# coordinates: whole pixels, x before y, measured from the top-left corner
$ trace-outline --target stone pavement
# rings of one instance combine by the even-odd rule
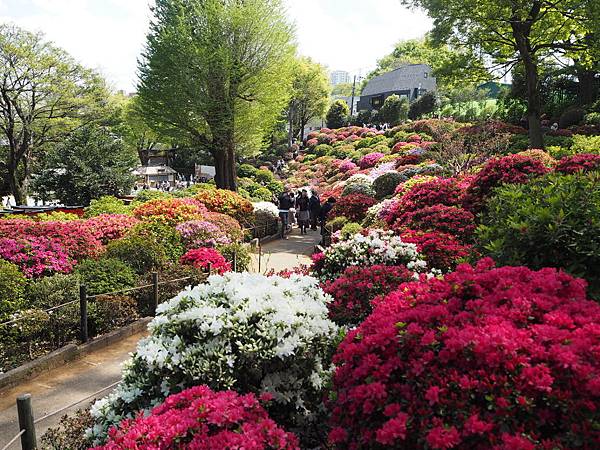
[[[118,343],[90,354],[78,360],[68,363],[63,366],[41,374],[37,377],[23,384],[0,393],[0,448],[4,447],[19,431],[16,407],[16,397],[21,394],[29,392],[32,396],[32,406],[34,415],[36,419],[79,400],[112,384],[120,379],[121,365],[135,349],[137,343],[146,333],[140,333],[126,338]],[[62,416],[75,411],[90,404],[91,399],[43,421],[36,425],[36,430],[39,446],[41,437],[49,427],[55,427]],[[19,439],[9,450],[17,450],[21,448]],[[98,398],[105,396],[109,391],[104,391]]]
[[[308,230],[308,234],[302,236],[299,229],[295,227],[289,235],[287,240],[277,239],[262,246],[262,256],[259,270],[258,258],[258,253],[252,255],[252,261],[250,271],[256,273],[265,273],[272,269],[276,272],[286,269],[290,269],[304,264],[308,265],[312,262],[310,256],[313,252],[315,246],[319,244],[321,237],[319,230],[316,231]]]

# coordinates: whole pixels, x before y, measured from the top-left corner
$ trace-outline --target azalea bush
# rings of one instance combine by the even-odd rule
[[[560,267],[574,275],[584,277],[590,284],[593,297],[600,299],[600,173],[593,173],[586,174],[565,175],[552,174],[526,184],[506,186],[497,191],[495,196],[490,199],[487,210],[477,231],[477,238],[481,250],[502,264],[515,265],[526,265],[531,268]]]
[[[131,214],[131,210],[130,206],[125,205],[123,201],[113,196],[103,196],[98,199],[92,199],[89,206],[85,210],[85,217],[88,218],[104,215],[114,215]]]
[[[434,231],[450,234],[464,241],[471,241],[476,225],[475,218],[472,213],[462,208],[454,206],[448,206],[439,204],[432,206],[426,206],[420,209],[408,212],[400,216],[395,222],[394,227],[400,230],[411,229],[425,231]]]
[[[371,313],[373,308],[372,303],[375,298],[386,295],[391,291],[397,289],[400,284],[414,280],[415,273],[404,266],[375,265],[366,267],[354,266],[348,267],[337,279],[325,282],[322,289],[334,299],[328,304],[329,316],[333,321],[340,325],[357,326]]]
[[[7,320],[10,315],[24,306],[24,295],[27,284],[27,280],[16,265],[4,260],[0,259],[0,322]]]
[[[383,153],[377,152],[373,152],[363,156],[359,162],[359,165],[361,169],[365,169],[373,167],[386,155]]]
[[[135,287],[136,281],[136,276],[134,270],[122,261],[112,258],[104,258],[97,260],[87,259],[78,264],[75,272],[79,277],[81,282],[87,286],[87,291],[88,295],[106,294],[124,289]]]
[[[361,222],[365,217],[368,209],[378,202],[374,198],[360,194],[352,194],[342,197],[335,205],[330,214],[331,218],[342,216],[353,222]]]
[[[339,328],[327,318],[327,303],[331,299],[322,292],[314,278],[294,275],[288,279],[245,273],[228,273],[222,276],[211,276],[206,284],[181,292],[177,297],[159,306],[156,317],[149,326],[150,336],[139,343],[136,352],[124,368],[123,380],[113,393],[91,407],[97,425],[91,431],[99,443],[109,428],[125,418],[133,418],[139,410],[156,405],[169,395],[203,383],[214,389],[231,389],[240,393],[271,394],[274,401],[266,408],[276,422],[287,427],[301,427],[305,434],[312,424],[321,425],[322,390],[329,377],[329,358],[334,348]]]
[[[55,273],[70,273],[73,269],[75,262],[69,255],[61,243],[56,239],[51,239],[46,237],[30,236],[24,235],[24,237],[12,239],[13,238],[0,238],[0,258],[12,263],[17,266],[24,275],[28,278],[33,278],[51,275]]]
[[[597,171],[600,170],[600,155],[596,154],[575,154],[577,155],[567,156],[561,159],[557,165],[555,170],[560,173],[571,174],[579,172]]]
[[[538,272],[522,267],[493,268],[491,260],[484,260],[475,267],[464,265],[442,279],[432,279],[406,284],[388,296],[358,328],[349,332],[334,358],[337,367],[329,405],[332,412],[330,440],[339,449],[384,448],[479,449],[484,448],[513,449],[596,448],[599,436],[596,425],[600,419],[597,401],[600,391],[600,362],[594,350],[600,346],[600,306],[586,299],[584,282],[552,269],[544,269]]]
[[[239,222],[235,219],[225,214],[218,213],[214,212],[209,212],[203,216],[201,220],[212,223],[218,227],[221,233],[225,233],[229,240],[233,242],[240,241],[243,237],[243,233],[242,228]]]
[[[405,242],[415,244],[419,253],[421,254],[430,268],[446,272],[453,270],[460,263],[465,262],[477,255],[471,244],[465,244],[458,240],[455,236],[437,231],[435,232],[425,232],[417,230],[405,230],[400,233],[401,239]]]
[[[426,269],[426,263],[418,252],[415,244],[406,243],[392,232],[375,229],[371,229],[352,236],[348,239],[333,244],[322,253],[313,256],[313,270],[321,280],[326,281],[335,279],[344,272],[347,267],[352,266],[366,267],[380,264],[393,266],[404,265],[411,270],[420,271]]]
[[[177,232],[180,234],[184,244],[187,249],[190,249],[206,247],[214,247],[219,244],[226,244],[231,243],[231,241],[227,234],[218,226],[211,222],[200,220],[196,220],[183,223],[176,227]]]
[[[540,160],[527,156],[516,154],[498,158],[494,158],[487,162],[483,168],[476,176],[467,190],[464,197],[463,202],[466,208],[475,211],[479,211],[484,208],[485,203],[487,199],[491,194],[494,188],[506,184],[525,183],[531,179],[545,174],[550,171]]]
[[[207,208],[199,201],[191,198],[160,198],[151,200],[136,207],[133,211],[134,216],[141,220],[145,220],[151,218],[162,222],[169,225],[174,225],[188,221],[200,219],[208,212]]]
[[[384,174],[376,178],[373,184],[373,188],[375,191],[376,198],[380,200],[393,195],[396,189],[400,183],[407,179],[399,173],[395,171]]]
[[[176,228],[157,217],[150,217],[139,223],[128,233],[127,237],[137,240],[144,240],[148,242],[148,246],[154,249],[160,247],[164,257],[170,261],[178,261],[185,250],[181,235],[177,232]],[[156,249],[151,252],[157,254]]]
[[[252,394],[240,395],[233,391],[216,392],[205,386],[196,386],[170,396],[161,404],[153,408],[148,416],[141,415],[134,419],[126,419],[117,427],[110,429],[108,442],[103,446],[95,447],[95,450],[110,450],[138,448],[152,448],[158,450],[197,449],[238,449],[295,450],[299,448],[298,440],[293,434],[285,432],[271,419],[257,398]]]
[[[86,224],[90,229],[96,238],[104,244],[108,244],[110,241],[122,238],[137,224],[139,223],[139,220],[129,215],[121,214],[100,214],[86,220]]]
[[[246,225],[250,225],[253,220],[253,207],[251,202],[238,194],[229,190],[217,189],[200,191],[195,197],[198,201],[205,205],[209,211],[225,214],[235,218],[237,221]]]
[[[207,271],[209,270],[216,273],[221,274],[231,271],[231,266],[229,263],[219,251],[213,248],[194,248],[185,253],[180,259],[180,263],[186,265],[190,265],[198,269],[201,269]]]
[[[167,263],[167,256],[162,246],[156,241],[137,235],[132,235],[109,243],[106,250],[106,257],[117,259],[125,263],[135,271],[139,275],[159,269]]]

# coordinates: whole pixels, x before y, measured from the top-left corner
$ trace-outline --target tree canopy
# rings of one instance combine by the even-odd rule
[[[291,87],[294,52],[293,29],[286,19],[281,0],[157,0],[153,10],[154,16],[140,68],[139,98],[146,120],[161,134],[181,138],[183,134],[192,145],[207,147],[215,160],[217,185],[222,188],[236,190],[236,153],[255,153],[288,102]]]
[[[350,113],[349,107],[345,101],[341,100],[337,100],[332,103],[327,113],[326,118],[327,127],[333,129],[344,127],[348,124]]]

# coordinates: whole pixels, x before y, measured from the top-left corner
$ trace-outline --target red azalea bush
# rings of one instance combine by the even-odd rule
[[[404,155],[396,159],[396,167],[399,168],[405,166],[417,165],[424,161],[425,157],[422,155]]]
[[[575,154],[577,155],[567,156],[561,159],[555,169],[558,172],[567,174],[571,174],[579,172],[584,172],[596,170],[600,170],[600,155],[594,154]]]
[[[420,209],[408,212],[399,217],[393,227],[398,230],[413,229],[423,231],[436,231],[450,234],[463,241],[469,241],[472,237],[476,227],[475,220],[475,216],[470,212],[460,207],[437,204],[439,205],[427,206]]]
[[[336,217],[344,216],[351,222],[362,222],[366,215],[368,209],[377,203],[377,200],[369,196],[361,194],[350,194],[339,199],[332,210],[330,216],[332,219]]]
[[[71,273],[75,262],[69,255],[58,239],[53,239],[42,236],[24,236],[19,238],[0,238],[0,258],[12,263],[19,267],[22,273],[28,278],[47,276],[57,273]]]
[[[134,216],[141,220],[149,219],[158,220],[166,224],[173,225],[193,220],[201,220],[201,217],[208,212],[206,208],[200,201],[189,198],[167,198],[163,199],[157,199],[146,202],[136,207],[133,212]]]
[[[215,272],[221,275],[232,270],[230,263],[229,263],[219,251],[213,248],[199,248],[190,250],[180,258],[180,263],[184,265],[190,265],[198,269],[207,270],[211,269],[211,272]]]
[[[102,214],[86,220],[86,223],[90,228],[96,238],[105,244],[113,240],[120,239],[140,221],[132,216],[121,214]]]
[[[359,164],[360,168],[364,170],[365,169],[374,167],[385,155],[385,154],[378,152],[374,152],[368,154],[364,156],[360,159]]]
[[[551,171],[538,159],[523,155],[514,154],[500,158],[494,158],[488,161],[481,171],[477,174],[468,188],[463,201],[463,205],[468,209],[475,211],[480,211],[483,207],[487,198],[491,195],[493,189],[501,185],[506,184],[526,183],[530,179],[534,177],[543,175]]]
[[[206,386],[197,386],[167,397],[163,404],[155,407],[147,417],[140,413],[136,419],[127,419],[121,422],[119,428],[112,428],[109,432],[109,439],[106,445],[93,450],[118,450],[135,449],[174,450],[193,449],[202,450],[225,449],[272,450],[292,450],[299,449],[299,443],[296,437],[280,428],[269,416],[254,394],[240,395],[233,391],[214,392]]]
[[[375,298],[386,294],[393,290],[397,289],[400,284],[410,281],[414,281],[414,272],[403,266],[395,266],[376,265],[368,267],[349,266],[336,280],[324,282],[323,290],[332,296],[334,300],[328,304],[329,316],[333,321],[340,325],[359,325],[372,311],[372,302]]]
[[[427,232],[412,230],[406,230],[401,233],[401,239],[405,242],[415,244],[419,253],[423,255],[427,263],[428,267],[438,269],[445,272],[453,270],[459,263],[463,262],[472,256],[474,251],[471,245],[461,243],[457,238],[450,234],[438,232]]]
[[[246,225],[251,224],[253,220],[253,207],[251,202],[235,192],[222,189],[206,189],[198,193],[195,198],[206,206],[209,211],[225,214],[234,218],[239,222]]]
[[[68,254],[69,258],[76,260],[95,257],[102,253],[103,249],[102,244],[95,234],[94,230],[84,220],[35,222],[34,221],[19,219],[10,219],[8,220],[0,220],[0,237],[29,240],[33,237],[43,237],[59,243],[62,249]]]
[[[600,394],[600,305],[586,299],[584,281],[550,268],[536,272],[524,267],[493,268],[493,262],[487,258],[474,267],[463,265],[443,279],[435,278],[402,285],[401,289],[390,294],[358,328],[349,332],[334,358],[336,369],[330,407],[332,414],[330,439],[338,448],[349,449],[375,448],[488,449],[598,449],[600,412],[598,405]]]

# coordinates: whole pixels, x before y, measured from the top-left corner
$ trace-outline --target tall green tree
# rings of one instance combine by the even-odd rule
[[[544,143],[541,127],[541,106],[538,66],[541,60],[549,56],[583,51],[587,48],[585,38],[590,31],[592,24],[586,7],[598,0],[401,0],[405,4],[423,7],[434,20],[434,28],[432,35],[435,42],[446,42],[455,47],[460,47],[485,54],[495,63],[495,69],[509,69],[520,62],[524,66],[527,89],[527,112],[531,147],[542,148]]]
[[[304,140],[304,129],[310,120],[323,117],[326,111],[329,99],[329,83],[326,70],[323,66],[306,57],[302,57],[297,60],[294,70],[292,98],[291,97],[288,109],[290,136]]]
[[[0,130],[7,145],[6,180],[12,194],[18,204],[25,204],[29,188],[29,182],[34,161],[55,144],[66,138],[71,132],[84,124],[97,119],[99,112],[105,105],[108,94],[103,81],[96,73],[79,65],[65,52],[45,40],[43,35],[31,33],[12,25],[0,25]]]
[[[34,186],[40,197],[46,199],[57,199],[68,205],[89,205],[90,201],[105,195],[119,195],[128,194],[133,186],[135,179],[132,173],[137,161],[136,153],[130,148],[125,145],[120,137],[113,134],[107,128],[92,124],[83,127],[72,133],[69,137],[46,154],[44,158],[44,168],[34,181]]]
[[[184,136],[192,145],[209,149],[216,166],[216,183],[218,187],[236,190],[236,154],[256,152],[289,100],[294,52],[292,25],[287,22],[281,0],[157,0],[153,11],[154,15],[140,67],[139,99],[144,115],[160,135],[170,135],[179,140]]]
[[[326,118],[327,127],[333,129],[341,128],[347,125],[350,117],[350,110],[348,105],[345,101],[341,100],[337,100],[332,103],[327,113]]]

